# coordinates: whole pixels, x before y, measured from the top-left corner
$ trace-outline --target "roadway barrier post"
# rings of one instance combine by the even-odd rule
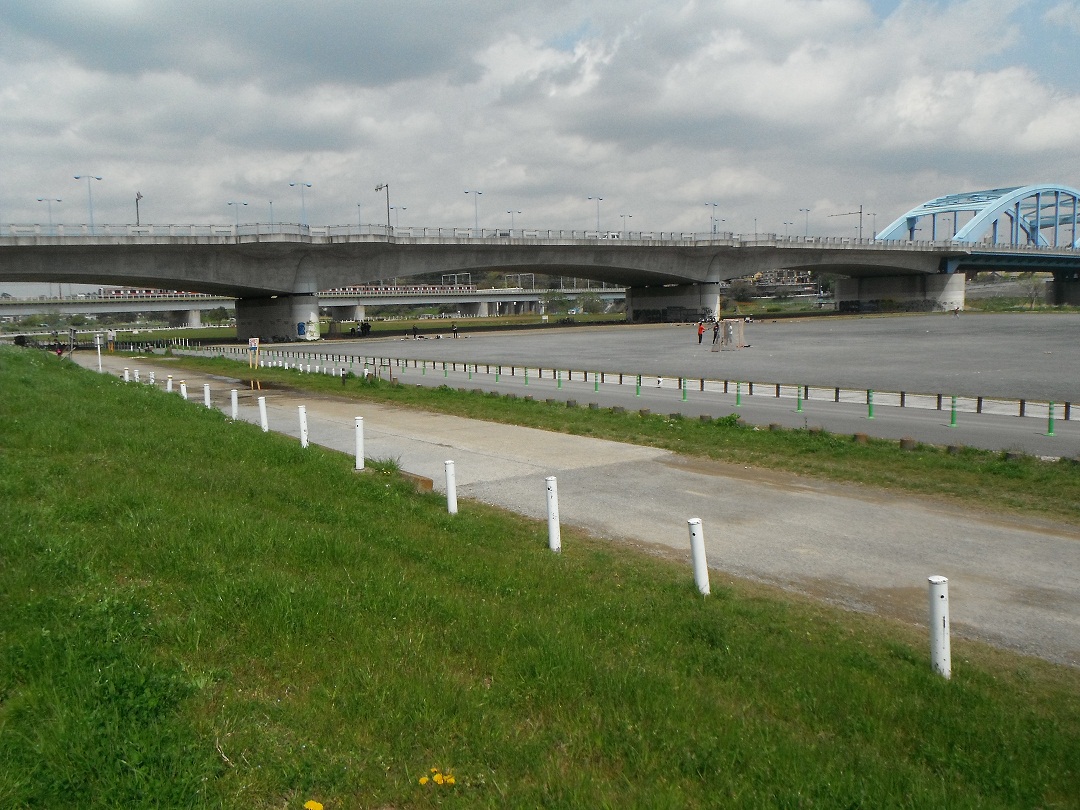
[[[687,402],[687,387],[686,378],[682,378],[681,385],[681,398],[683,402]]]
[[[238,419],[238,393],[237,389],[231,389],[230,395],[231,405],[231,417],[234,422]]]
[[[741,407],[741,382],[737,381],[736,384],[736,407]]]
[[[528,387],[529,381],[528,372],[528,368],[527,365],[524,369],[524,385]]]
[[[444,378],[448,378],[448,374],[447,365],[445,361],[444,361],[442,365],[443,366]]]
[[[548,524],[549,549],[554,552],[561,552],[561,541],[558,506],[557,481],[555,476],[549,476],[545,478],[546,484]]]
[[[1055,435],[1054,428],[1054,411],[1055,407],[1054,402],[1048,402],[1048,425],[1047,436],[1052,437]]]
[[[258,397],[258,403],[260,419],[260,425],[263,432],[269,432],[266,403],[266,398],[263,396]]]
[[[456,488],[456,478],[454,461],[447,459],[444,464],[448,514],[457,514],[458,510]]]
[[[951,677],[951,660],[948,591],[948,578],[940,576],[930,576],[929,581],[929,599],[931,658],[933,669],[947,680]]]
[[[210,386],[208,383],[204,383],[203,388],[203,396],[204,406],[210,409],[211,405]]]
[[[873,398],[873,390],[868,388],[867,393],[867,398],[868,414],[867,418],[870,420],[874,419]]]
[[[133,374],[133,379],[135,383],[139,383],[140,381],[140,373],[139,369],[134,369]]]
[[[556,369],[557,389],[561,390],[562,388],[561,370]]]
[[[308,448],[308,428],[306,406],[304,405],[298,405],[301,448]]]
[[[180,392],[181,396],[184,400],[188,400],[188,395],[187,390],[186,381],[182,380],[180,382]]]
[[[689,532],[692,556],[692,560],[695,582],[699,591],[703,595],[710,595],[710,585],[702,527],[702,522],[700,518],[692,518],[687,521]]]
[[[641,392],[641,384],[642,378],[640,374],[636,378],[636,396],[640,398]]]
[[[797,412],[801,414],[803,411],[802,385],[797,386]]]
[[[501,365],[496,366],[495,378],[495,382],[498,383],[500,380],[501,369]]]
[[[951,401],[951,410],[950,427],[957,428],[957,396],[952,394]]]
[[[123,368],[123,378],[124,382],[130,382],[130,371],[128,367]]]
[[[472,368],[469,368],[468,373],[468,379],[471,381],[473,377],[473,372]],[[475,368],[475,363],[474,366]]]
[[[167,375],[166,392],[172,393],[173,389],[173,379],[172,375]]]
[[[148,384],[152,386],[155,385],[155,381],[156,371],[150,371],[149,374]]]
[[[365,465],[364,452],[364,438],[363,417],[357,416],[355,419],[355,471],[362,471]]]
[[[594,371],[594,392],[599,392],[599,374]]]

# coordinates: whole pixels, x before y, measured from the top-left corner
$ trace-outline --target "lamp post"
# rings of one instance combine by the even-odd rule
[[[362,222],[361,203],[359,202],[357,203],[358,215],[358,228],[362,228]]]
[[[301,225],[306,228],[307,226],[305,195],[304,189],[313,187],[310,182],[298,181],[300,182],[290,182],[290,187],[299,187],[301,195],[301,204],[302,208]]]
[[[75,180],[87,180],[88,196],[88,211],[90,235],[94,235],[93,203],[92,200],[92,193],[91,180],[101,181],[103,177],[86,174],[73,176]]]
[[[135,197],[136,219],[136,224],[137,228],[141,223],[140,216],[139,202],[143,199],[143,195],[138,190]]]
[[[597,212],[596,219],[596,229],[599,236],[600,229],[600,202],[604,199],[598,196],[596,197],[589,196],[591,197],[586,198],[591,201],[595,199],[596,203]]]
[[[389,192],[389,183],[383,183],[375,187],[375,192],[385,191],[386,199],[387,223],[387,230],[389,233],[390,227],[390,215]]]
[[[712,210],[710,216],[710,229],[712,234],[717,234],[717,225],[716,210],[719,205],[715,201],[710,203],[706,203],[706,207],[711,206]]]
[[[808,238],[808,217],[810,209],[808,208],[800,208],[799,211],[805,214],[804,229],[804,238]]]
[[[234,207],[235,211],[235,221],[237,232],[236,236],[239,236],[238,230],[239,228],[239,208],[242,206],[246,206],[249,204],[246,202],[241,202],[229,201],[226,205]]]
[[[464,193],[473,195],[474,203],[474,230],[479,231],[478,218],[478,197],[484,192],[476,190],[465,190]]]
[[[515,213],[519,215],[523,212],[519,211],[509,210],[507,212],[511,218],[511,231],[515,230],[514,229],[514,219]]]
[[[872,240],[876,241],[876,212],[868,213],[872,218]],[[957,215],[954,211],[954,234],[955,236],[956,224],[956,217]]]
[[[55,198],[50,198],[40,197],[36,200],[40,202],[42,201],[46,202],[48,207],[48,217],[49,235],[55,235],[51,206],[53,202],[61,203],[63,199]]]
[[[622,220],[622,226],[621,237],[624,238],[627,231],[627,225],[626,220],[633,217],[629,214],[621,214],[619,215]]]
[[[269,207],[270,231],[272,235],[274,232],[274,223],[273,206],[273,202],[271,199],[269,202]]]
[[[399,227],[400,211],[407,210],[407,206],[400,206],[394,207],[392,206],[390,210],[395,211],[395,225],[394,223],[395,230]]]
[[[785,239],[788,238],[789,233],[788,230],[789,226],[793,225],[794,223],[790,221],[784,221],[783,223],[785,231],[784,232]]]

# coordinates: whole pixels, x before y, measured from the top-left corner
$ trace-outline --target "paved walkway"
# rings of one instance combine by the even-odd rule
[[[948,576],[954,633],[1080,667],[1080,530],[1073,527],[963,511],[951,506],[766,471],[682,457],[667,451],[348,400],[273,390],[265,392],[271,429],[298,436],[298,404],[307,405],[310,441],[353,454],[355,416],[365,417],[365,455],[370,459],[393,458],[402,469],[431,478],[442,489],[444,460],[454,459],[459,498],[473,498],[542,520],[546,514],[544,477],[558,476],[561,519],[601,537],[644,544],[689,559],[687,518],[701,517],[714,583],[725,573],[778,585],[841,605],[888,615],[919,624],[926,623],[928,575]],[[185,373],[193,407],[201,407],[203,382],[210,382],[214,406],[229,410],[229,388],[240,388],[240,418],[257,423],[257,393],[242,388],[236,380]],[[164,362],[109,358],[104,361],[107,374],[121,374],[123,366],[141,367],[144,382],[153,362],[160,387],[168,367]],[[96,358],[88,353],[75,359],[96,371]]]

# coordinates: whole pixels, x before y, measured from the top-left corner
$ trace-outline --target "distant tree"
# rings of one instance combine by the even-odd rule
[[[1024,273],[1019,278],[1020,287],[1029,303],[1029,309],[1033,310],[1037,300],[1045,300],[1046,282],[1045,276],[1041,274],[1031,273]]]
[[[753,297],[757,294],[757,287],[751,281],[744,279],[737,279],[732,281],[729,289],[730,295],[736,302],[745,303],[751,301]]]
[[[226,322],[231,316],[228,310],[224,307],[218,307],[204,313],[203,318],[206,321],[210,323],[218,324]]]
[[[579,295],[576,299],[576,306],[582,312],[588,314],[596,314],[603,313],[606,308],[604,301],[595,293],[587,292]]]
[[[570,298],[558,291],[551,291],[541,295],[541,300],[545,312],[552,313],[564,312],[569,308],[571,303]]]

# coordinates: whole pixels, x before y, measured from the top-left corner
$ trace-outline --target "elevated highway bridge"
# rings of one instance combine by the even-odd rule
[[[8,226],[0,237],[0,280],[106,284],[188,290],[236,298],[238,335],[293,339],[310,333],[309,325],[317,322],[320,291],[392,278],[483,271],[574,276],[627,287],[627,314],[633,321],[674,306],[697,311],[717,311],[723,281],[778,269],[842,275],[837,301],[888,299],[945,309],[963,305],[963,274],[981,269],[1036,270],[1054,273],[1058,300],[1080,299],[1079,193],[1062,186],[1026,186],[938,198],[922,213],[914,209],[873,239],[720,234],[517,230],[497,231],[449,228],[315,227],[282,225],[208,226],[127,226],[76,227]],[[939,236],[936,223],[952,218],[952,238],[918,239],[922,235]],[[928,230],[920,224],[929,216],[934,225]]]

